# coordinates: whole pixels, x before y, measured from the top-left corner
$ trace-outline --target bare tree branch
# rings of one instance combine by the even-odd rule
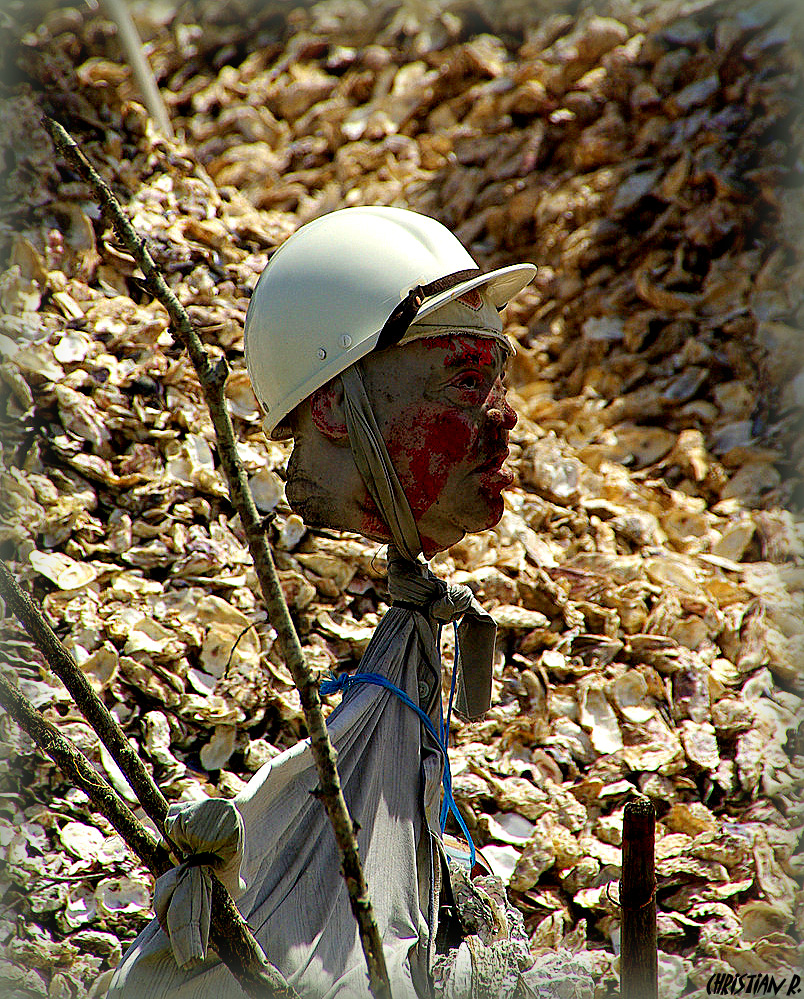
[[[9,610],[13,612],[38,647],[50,667],[63,683],[84,715],[97,733],[131,786],[147,814],[153,819],[160,829],[168,810],[168,803],[113,717],[76,664],[71,655],[55,634],[39,609],[21,588],[4,562],[0,561],[0,592]]]
[[[46,116],[44,122],[56,145],[78,172],[87,180],[118,237],[134,257],[144,274],[146,287],[165,307],[170,317],[174,334],[186,348],[197,373],[214,425],[221,464],[226,477],[232,502],[240,517],[268,613],[290,672],[298,689],[321,786],[321,797],[332,824],[342,860],[341,870],[347,885],[352,911],[357,921],[369,975],[369,987],[375,999],[390,999],[390,985],[380,938],[359,856],[355,828],[344,799],[336,766],[336,755],[327,731],[317,684],[306,663],[278,578],[262,524],[251,494],[239,455],[224,392],[228,369],[224,358],[213,365],[186,311],[165,281],[142,239],[134,230],[112,192],[61,125]]]
[[[163,874],[173,866],[169,853],[140,822],[114,789],[92,765],[88,759],[65,738],[58,731],[9,680],[5,674],[0,672],[0,704],[23,731],[31,737],[45,754],[53,760],[76,787],[85,792],[99,812],[107,818],[132,850],[156,877]],[[0,648],[0,657],[6,658]]]
[[[131,848],[157,877],[173,866],[168,851],[151,836],[117,794],[82,754],[65,739],[4,676],[0,673],[0,703],[15,721],[89,798],[102,814],[106,816]],[[296,992],[267,960],[225,887],[211,869],[212,897],[210,942],[250,999],[299,999]],[[114,744],[125,737],[36,606],[22,591],[4,564],[0,562],[0,591],[57,674],[68,678],[66,684],[79,707],[108,747],[107,738]],[[148,806],[145,810],[163,835],[167,803],[138,757],[137,764],[142,770],[141,780],[146,785]],[[132,775],[125,769],[128,758],[118,764],[133,787]],[[165,837],[176,857],[182,853]],[[84,681],[86,690],[76,681],[76,674]],[[100,731],[93,719],[101,718]],[[0,657],[9,660],[0,648]],[[104,711],[109,722],[102,722]]]

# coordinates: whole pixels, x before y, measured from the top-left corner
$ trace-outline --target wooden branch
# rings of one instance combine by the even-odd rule
[[[652,802],[646,797],[631,798],[624,806],[622,850],[622,874],[620,888],[620,903],[622,916],[621,933],[620,976],[621,999],[658,999],[658,964],[655,889],[655,812]]]
[[[355,828],[344,799],[336,764],[336,755],[328,735],[317,684],[308,667],[281,588],[261,520],[253,500],[239,455],[224,392],[228,369],[225,358],[213,365],[186,311],[165,281],[142,239],[134,230],[112,192],[61,125],[46,116],[44,122],[56,145],[76,170],[87,180],[118,237],[135,259],[143,272],[147,289],[165,306],[170,317],[174,335],[186,348],[198,376],[214,426],[221,465],[227,480],[231,501],[240,517],[270,620],[277,633],[281,650],[298,690],[320,781],[321,797],[331,821],[342,860],[341,872],[346,882],[351,908],[357,922],[369,975],[369,987],[375,999],[390,999],[390,986],[380,938],[359,856]]]
[[[157,877],[173,866],[168,851],[147,832],[116,792],[91,765],[33,706],[7,679],[0,674],[0,703],[17,723],[92,801],[114,826],[132,849]],[[246,994],[254,999],[299,999],[298,995],[274,966],[269,963],[225,887],[210,869],[213,902],[210,930],[210,943],[235,977]],[[77,692],[76,703],[101,738],[115,743],[126,737],[82,675],[89,694],[76,684],[73,674],[80,672],[67,651],[50,629],[40,610],[20,588],[5,566],[0,561],[0,591],[38,646],[54,671],[59,667]],[[164,821],[167,814],[167,803],[148,772],[137,758],[147,784],[144,809],[160,831],[176,857],[182,858],[182,852],[164,835]],[[134,782],[126,768],[128,760],[116,761],[133,788]],[[100,707],[108,716],[108,723],[104,722]],[[93,719],[100,719],[100,732]]]
[[[147,111],[165,137],[173,139],[173,131],[165,105],[142,47],[142,42],[127,5],[123,0],[104,0],[109,15],[116,25],[119,39],[127,61],[132,71]]]
[[[76,664],[71,655],[52,630],[41,611],[21,588],[4,562],[0,561],[0,595],[38,647],[50,667],[63,683],[75,702],[101,739],[137,796],[145,811],[161,830],[168,808],[168,803],[113,717]]]
[[[0,672],[0,704],[23,731],[27,733],[47,756],[57,764],[64,774],[76,787],[85,792],[99,812],[106,817],[132,850],[156,877],[163,874],[173,866],[169,853],[139,821],[114,789],[92,765],[88,759],[65,738],[58,731],[9,680],[6,675]],[[1,649],[0,656],[5,658]]]

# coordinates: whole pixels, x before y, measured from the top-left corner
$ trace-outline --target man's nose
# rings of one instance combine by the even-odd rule
[[[508,403],[505,389],[499,378],[489,397],[486,413],[488,419],[498,424],[506,430],[511,430],[517,423],[517,414]]]

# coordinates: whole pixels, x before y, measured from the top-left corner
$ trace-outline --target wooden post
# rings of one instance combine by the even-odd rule
[[[143,45],[129,9],[129,4],[122,0],[104,0],[110,18],[115,22],[118,32],[118,38],[134,77],[145,107],[155,124],[166,138],[172,139],[174,135],[167,110],[143,49]]]
[[[649,798],[640,796],[630,799],[624,807],[622,849],[622,872],[620,886],[620,903],[622,916],[620,966],[621,999],[658,999],[658,970],[656,924],[654,841],[655,837],[655,810]]]

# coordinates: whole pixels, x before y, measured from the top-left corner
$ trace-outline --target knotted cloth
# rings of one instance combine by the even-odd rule
[[[158,879],[154,890],[154,909],[161,924],[168,931],[175,960],[179,968],[191,968],[206,956],[209,937],[212,887],[208,868],[223,870],[239,861],[243,848],[244,829],[241,814],[225,799],[208,799],[199,810],[191,802],[171,806],[165,821],[165,834],[180,850],[191,858]],[[204,842],[211,847],[208,851],[198,849]],[[245,886],[238,877],[238,887],[241,891]]]
[[[445,624],[457,621],[457,652],[461,662],[470,664],[469,670],[459,670],[456,689],[456,708],[463,715],[472,718],[481,716],[490,706],[492,667],[496,635],[496,623],[478,602],[469,588],[462,585],[448,584],[419,563],[412,564],[401,556],[394,546],[388,546],[388,583],[390,595],[395,602],[417,605],[435,622]],[[435,665],[440,670],[440,656]]]
[[[169,825],[190,855],[217,858],[211,866],[229,889],[267,957],[305,999],[360,999],[369,996],[365,960],[340,869],[338,849],[323,804],[312,794],[319,782],[308,739],[265,764],[241,793],[229,801],[212,799],[170,806]],[[327,720],[329,734],[336,751],[344,797],[358,825],[358,843],[395,999],[429,993],[441,875],[440,791],[444,760],[442,747],[429,735],[417,715],[393,693],[371,684],[354,684]],[[415,558],[421,549],[415,523],[379,433],[357,365],[342,374],[347,400],[347,425],[356,463],[395,540],[389,547],[388,582],[393,604],[378,625],[357,671],[380,674],[420,706],[438,732],[441,719],[440,628],[456,619],[459,654],[455,707],[470,718],[479,716],[489,707],[495,624],[466,587],[448,585]],[[109,995],[129,999],[227,999],[242,995],[234,978],[208,949],[209,897],[202,870],[190,860],[158,880],[155,894],[158,917],[135,939],[114,975]]]

